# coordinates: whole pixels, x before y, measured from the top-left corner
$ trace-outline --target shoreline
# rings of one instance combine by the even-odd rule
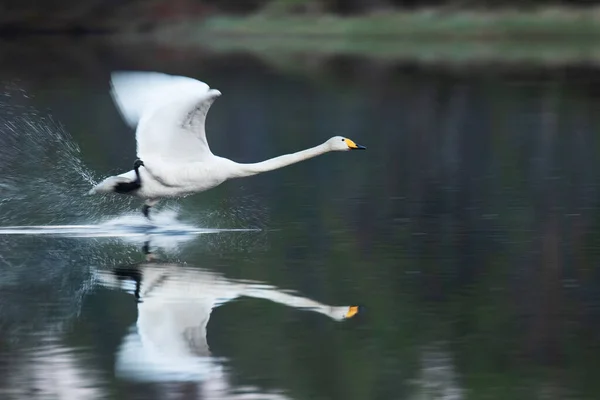
[[[174,24],[157,25],[156,31],[160,34],[186,34],[189,41],[198,36],[224,37],[247,36],[310,38],[316,39],[335,38],[382,40],[402,39],[447,41],[460,40],[492,41],[523,40],[542,42],[552,41],[593,40],[600,39],[600,6],[591,8],[546,8],[535,11],[502,10],[490,11],[481,11],[432,9],[415,11],[398,11],[382,14],[343,17],[329,14],[306,16],[282,14],[276,15],[261,13],[241,17],[225,16],[212,16],[200,21],[184,21]]]
[[[102,34],[81,35],[39,34],[20,35],[1,38],[10,46],[24,40],[30,43],[52,43],[71,42],[79,47],[101,43],[121,48],[133,47],[162,49],[167,52],[223,56],[241,54],[252,56],[270,65],[288,70],[296,70],[315,67],[338,57],[363,59],[386,64],[409,64],[458,67],[471,66],[485,67],[510,66],[550,67],[577,66],[600,68],[600,6],[586,9],[568,8],[555,8],[526,12],[518,12],[509,10],[492,12],[452,11],[437,9],[351,17],[343,17],[328,15],[300,16],[259,14],[242,17],[220,16],[156,25],[145,31],[128,30]]]
[[[491,12],[428,10],[350,17],[326,15],[309,16],[271,15],[259,14],[242,17],[214,16],[201,21],[190,21],[158,26],[152,31],[141,34],[126,34],[127,40],[155,43],[175,48],[202,49],[217,53],[246,53],[281,63],[291,62],[299,56],[316,57],[344,56],[363,57],[386,61],[413,61],[419,63],[479,64],[483,63],[582,64],[600,65],[600,6],[588,9],[548,8],[539,11],[521,12],[510,10]]]

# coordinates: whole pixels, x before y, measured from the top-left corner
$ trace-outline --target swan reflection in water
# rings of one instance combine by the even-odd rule
[[[212,356],[207,343],[207,326],[212,310],[216,307],[234,299],[244,296],[264,299],[296,308],[318,312],[336,321],[342,321],[358,313],[358,306],[331,306],[285,292],[275,287],[263,283],[228,279],[221,274],[200,268],[190,268],[179,264],[151,261],[131,266],[118,268],[112,271],[98,271],[97,276],[100,283],[106,287],[126,289],[137,297],[138,318],[135,326],[122,342],[117,352],[116,373],[123,378],[136,381],[193,381],[203,383],[199,388],[204,398],[240,398],[282,399],[287,397],[275,393],[255,395],[257,388],[236,388],[237,397],[229,386],[226,374],[220,360]],[[239,395],[241,389],[244,393]]]

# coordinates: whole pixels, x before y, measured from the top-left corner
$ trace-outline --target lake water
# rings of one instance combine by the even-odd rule
[[[591,399],[600,397],[600,296],[599,77],[594,69],[569,67],[416,65],[350,58],[279,60],[150,46],[110,46],[28,40],[1,43],[0,78],[0,399]],[[157,228],[144,227],[139,204],[124,197],[85,197],[93,181],[130,168],[135,158],[134,135],[121,119],[108,94],[109,72],[115,69],[155,70],[203,79],[224,94],[212,107],[206,124],[212,152],[244,163],[312,147],[335,135],[344,135],[369,148],[363,152],[334,153],[263,175],[226,183],[211,191],[156,207]],[[339,318],[354,304],[362,306],[354,318]]]

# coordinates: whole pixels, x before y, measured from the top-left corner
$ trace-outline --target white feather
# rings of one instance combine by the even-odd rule
[[[187,77],[173,76],[156,72],[138,72],[120,71],[111,73],[111,94],[125,120],[132,128],[136,127],[143,114],[154,108],[157,108],[175,100],[186,94],[191,95],[201,95],[209,91],[209,87],[206,83]]]

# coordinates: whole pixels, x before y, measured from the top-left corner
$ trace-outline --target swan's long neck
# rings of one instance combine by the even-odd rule
[[[256,163],[241,164],[237,163],[237,169],[232,177],[234,178],[250,176],[265,172],[274,170],[315,157],[330,151],[330,149],[324,142],[323,144],[304,150],[294,153],[280,156],[264,161]]]

